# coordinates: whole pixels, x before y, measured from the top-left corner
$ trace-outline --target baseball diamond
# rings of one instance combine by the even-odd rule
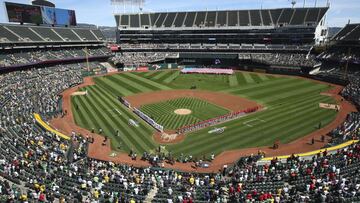
[[[276,76],[258,73],[236,72],[232,75],[180,74],[178,70],[156,71],[150,75],[145,72],[130,72],[98,77],[94,78],[95,85],[83,87],[79,90],[89,92],[84,96],[72,96],[72,102],[74,117],[77,124],[82,127],[99,133],[99,129],[102,129],[102,133],[111,139],[111,145],[113,149],[128,152],[132,150],[140,154],[144,152],[155,150],[159,144],[152,138],[156,131],[116,100],[120,96],[124,97],[147,114],[164,125],[168,129],[173,130],[185,125],[215,117],[229,112],[226,107],[195,98],[185,97],[177,98],[177,91],[205,91],[209,93],[229,95],[256,102],[263,106],[263,110],[219,125],[214,127],[222,127],[226,126],[226,130],[219,136],[208,136],[209,127],[185,135],[184,140],[178,143],[167,144],[165,148],[175,156],[185,155],[200,156],[220,153],[228,150],[271,145],[278,139],[282,143],[288,143],[312,132],[317,130],[317,124],[321,122],[324,127],[336,117],[336,111],[318,107],[320,103],[337,104],[334,98],[320,94],[333,88],[331,86],[300,78],[285,76]],[[180,108],[190,109],[192,113],[186,116],[176,115],[174,111]],[[109,116],[107,109],[118,109],[121,115],[114,117]],[[138,127],[128,125],[128,119],[133,119],[139,123]],[[191,86],[196,86],[197,90],[189,90]],[[116,136],[118,130],[121,136]],[[145,96],[149,98],[147,103]],[[168,82],[170,76],[172,81]],[[78,109],[73,108],[78,105]]]

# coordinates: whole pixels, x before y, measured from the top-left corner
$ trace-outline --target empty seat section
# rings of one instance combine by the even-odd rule
[[[195,23],[195,26],[201,26],[205,25],[205,22],[206,12],[197,12]]]
[[[81,39],[85,40],[83,39],[90,41],[97,41],[96,37],[89,31],[91,30],[83,29],[73,29],[81,38]]]
[[[229,11],[228,14],[228,26],[237,26],[238,24],[238,15],[237,13],[239,12],[235,11]]]
[[[359,41],[360,39],[360,25],[359,25],[354,29],[349,33],[349,34],[345,36],[344,40]]]
[[[279,19],[280,16],[283,9],[273,9],[275,10],[270,10],[271,15],[273,23],[276,24],[278,23]]]
[[[123,26],[128,26],[129,24],[129,15],[121,15],[120,21],[120,25]]]
[[[158,27],[162,27],[164,21],[167,15],[167,13],[160,13],[160,15],[156,22],[155,21],[155,26]]]
[[[147,26],[150,27],[150,21],[149,14],[141,14],[140,17],[141,23],[141,27]]]
[[[216,24],[221,26],[225,26],[227,25],[226,20],[227,16],[227,12],[225,11],[219,11],[218,13],[217,22]]]
[[[92,30],[92,31],[96,36],[99,40],[104,40],[105,38],[103,34],[100,30]]]
[[[174,21],[176,14],[177,13],[168,13],[166,20],[165,18],[164,26],[167,27],[171,27]]]
[[[351,25],[347,25],[334,36],[334,39],[339,40],[355,28],[356,28],[357,24],[349,24]]]
[[[188,12],[185,20],[184,25],[187,27],[192,27],[193,25],[196,12]]]
[[[306,17],[305,22],[317,22],[318,15],[319,13],[319,9],[315,8],[309,8],[309,10]]]
[[[317,22],[318,22],[322,19],[326,12],[327,12],[328,8],[321,8],[319,12],[318,19],[317,17]]]
[[[136,28],[140,27],[139,16],[138,14],[132,14],[134,15],[130,15],[130,27],[134,27]]]
[[[263,25],[266,26],[272,25],[272,20],[271,22],[270,14],[268,10],[261,10],[262,19],[263,21]]]
[[[119,26],[120,24],[120,16],[119,15],[115,15],[115,17],[116,25]]]
[[[62,38],[67,39],[71,41],[80,41],[80,40],[70,29],[60,28],[54,28],[54,29]]]
[[[250,10],[251,22],[252,26],[260,26],[262,24],[260,15],[259,10]]]
[[[32,41],[44,41],[41,38],[32,31],[28,28],[30,27],[20,26],[5,26],[14,32],[18,35],[23,38],[27,38],[31,40]]]
[[[151,24],[153,26],[154,26],[156,21],[160,15],[160,13],[156,13],[154,14],[150,14]]]
[[[305,19],[308,9],[304,8],[297,8],[295,11],[295,12],[290,23],[292,25],[300,25],[304,24]]]
[[[240,26],[249,26],[249,15],[248,11],[239,11],[239,22]]]
[[[45,39],[47,38],[51,40],[52,41],[64,41],[57,35],[56,34],[51,28],[34,27],[32,29],[36,31],[39,34]]]
[[[294,11],[294,9],[284,9],[283,13],[282,13],[278,22],[280,24],[289,24]]]
[[[212,11],[211,11],[207,13],[206,22],[205,26],[209,27],[213,27],[215,26],[216,14],[218,12]]]
[[[180,12],[176,17],[175,21],[174,22],[174,26],[177,27],[182,27],[186,13],[184,12]]]
[[[13,34],[2,26],[0,26],[0,38],[5,38],[9,40],[10,41],[17,41],[19,40],[17,36]]]

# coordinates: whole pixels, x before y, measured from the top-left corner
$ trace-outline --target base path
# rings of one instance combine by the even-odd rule
[[[286,155],[294,153],[301,153],[316,150],[322,148],[329,140],[328,136],[325,142],[320,142],[321,135],[325,135],[345,121],[348,113],[356,111],[356,108],[350,103],[342,98],[339,94],[343,87],[334,85],[327,83],[316,81],[315,82],[327,84],[333,86],[334,88],[326,92],[327,95],[334,97],[340,106],[339,112],[334,120],[329,124],[323,128],[312,133],[306,136],[287,144],[280,144],[278,149],[275,150],[268,146],[235,150],[227,151],[220,154],[211,163],[209,168],[196,168],[193,163],[175,163],[173,166],[165,162],[164,167],[183,171],[194,172],[203,172],[208,173],[213,172],[217,172],[222,169],[225,164],[232,164],[242,156],[247,156],[253,154],[257,154],[259,150],[265,152],[267,157],[274,156]],[[92,133],[91,132],[76,125],[74,121],[71,106],[71,102],[70,98],[72,93],[77,92],[78,88],[94,84],[91,78],[84,78],[84,83],[78,86],[66,90],[62,93],[63,99],[63,110],[68,112],[65,116],[56,118],[50,121],[51,126],[57,129],[61,132],[69,135],[73,132],[80,133],[84,136],[94,137],[95,141],[94,143],[89,145],[88,156],[95,159],[106,161],[111,161],[115,163],[121,163],[139,167],[148,167],[149,163],[138,159],[134,162],[127,154],[118,152],[114,154],[110,146],[110,142],[109,139],[106,145],[102,145],[104,138],[100,135]],[[310,144],[313,137],[317,141],[312,145]],[[181,140],[182,136],[175,138]],[[227,108],[231,109],[231,104]],[[287,78],[292,76],[283,76]],[[240,109],[245,107],[236,107]],[[226,103],[229,101],[224,101],[222,102]],[[227,106],[225,105],[218,104],[222,106]]]
[[[231,111],[238,111],[256,107],[260,106],[257,102],[253,101],[237,96],[225,93],[219,92],[215,92],[199,90],[166,90],[162,91],[142,93],[125,97],[124,99],[128,101],[133,107],[139,108],[143,105],[162,102],[179,98],[189,97],[192,98],[197,98],[208,102],[227,109]]]

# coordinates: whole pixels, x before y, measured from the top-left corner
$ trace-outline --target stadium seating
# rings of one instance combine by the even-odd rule
[[[13,72],[0,75],[0,135],[0,170],[2,178],[0,182],[2,189],[0,193],[1,198],[13,200],[20,200],[25,197],[29,200],[41,200],[45,194],[47,201],[57,200],[98,201],[102,202],[118,200],[122,202],[142,202],[146,200],[154,202],[182,202],[189,199],[193,202],[236,202],[255,201],[294,202],[323,201],[327,202],[356,201],[360,200],[360,193],[357,188],[359,183],[357,179],[360,168],[360,145],[355,144],[345,149],[330,153],[325,152],[316,156],[304,159],[293,157],[285,161],[274,160],[269,163],[260,164],[258,156],[242,157],[236,164],[219,173],[205,174],[187,173],[158,168],[139,168],[95,160],[86,157],[87,145],[91,140],[74,135],[70,141],[62,140],[54,134],[47,132],[35,123],[32,117],[32,112],[39,112],[45,121],[62,113],[60,102],[59,92],[82,81],[82,71],[86,64],[67,64],[44,68]],[[360,117],[358,113],[351,113],[345,122],[331,133],[332,139],[331,146],[359,136]],[[342,93],[349,99],[359,99],[359,75],[353,74],[349,84]],[[25,54],[19,54],[18,59],[29,61],[36,60],[43,54],[39,51],[34,51],[35,58]],[[81,53],[75,50],[59,51],[65,56],[74,56]],[[148,54],[143,56],[144,60],[154,55]],[[104,50],[91,50],[90,52],[101,52]],[[149,193],[155,193],[149,198]],[[131,54],[130,59],[135,57]]]
[[[0,24],[0,43],[6,43],[37,42],[37,43],[44,42],[84,42],[104,42],[105,38],[100,30],[87,28],[71,28],[49,27],[44,27],[34,26],[22,25]]]
[[[239,54],[239,58],[244,59],[246,59],[271,65],[275,65],[291,67],[312,67],[317,63],[315,60],[315,56],[311,55],[307,56],[306,54],[295,54],[273,53],[246,53],[244,54]]]
[[[204,27],[212,28],[223,27],[248,26],[268,26],[289,25],[305,25],[309,23],[317,24],[321,20],[328,8],[297,8],[293,9],[289,8],[284,8],[282,9],[246,10],[230,11],[209,11],[187,12],[150,13],[140,14],[127,14],[115,15],[116,21],[119,27],[126,28],[144,28],[145,26],[152,29],[163,28],[181,28]],[[149,19],[153,19],[150,22]]]
[[[62,61],[86,58],[86,51],[89,58],[98,57],[108,57],[112,55],[107,48],[101,47],[92,47],[88,48],[80,47],[78,48],[64,48],[60,49],[58,48],[38,50],[35,51],[31,49],[29,50],[24,50],[16,52],[16,51],[11,53],[5,52],[0,52],[0,72],[2,68],[7,68],[38,64],[51,61],[58,60],[62,60]]]
[[[348,24],[339,32],[332,38],[333,40],[342,41],[360,41],[360,24]]]

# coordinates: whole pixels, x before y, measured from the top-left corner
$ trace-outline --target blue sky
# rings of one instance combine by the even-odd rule
[[[239,9],[250,9],[267,8],[290,7],[291,0],[210,0],[146,0],[144,10],[149,11],[181,11],[194,10]],[[113,15],[114,12],[123,11],[123,7],[119,8],[116,8],[110,4],[110,0],[52,0],[58,8],[75,9],[78,23],[87,23],[99,25],[115,26],[115,21]],[[330,0],[331,6],[328,15],[328,26],[343,26],[347,23],[349,19],[354,23],[360,23],[360,0]],[[0,22],[3,23],[7,21],[4,10],[4,0],[0,0],[1,11],[0,16]],[[316,0],[305,0],[307,6],[314,6]],[[317,5],[324,6],[326,5],[327,0],[317,0]],[[29,0],[9,0],[7,1],[22,3],[29,3]],[[304,0],[297,0],[296,7],[302,7]],[[130,10],[133,10],[129,7]]]

